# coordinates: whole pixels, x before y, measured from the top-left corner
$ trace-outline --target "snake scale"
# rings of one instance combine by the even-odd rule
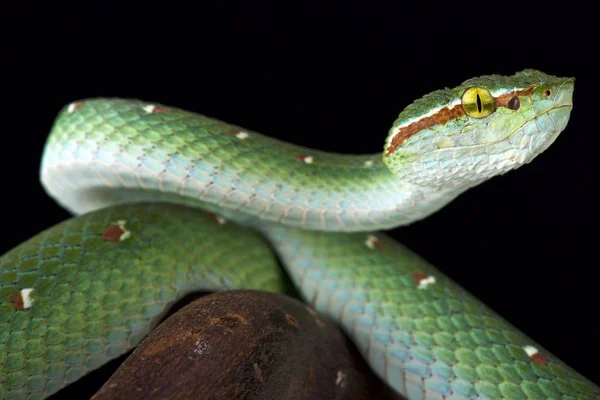
[[[285,292],[286,272],[305,301],[336,322],[348,334],[375,373],[407,399],[599,399],[600,388],[561,362],[417,255],[379,231],[405,225],[432,214],[466,190],[490,178],[528,163],[552,144],[568,122],[572,106],[574,79],[554,77],[531,69],[510,76],[490,75],[470,79],[458,86],[429,93],[406,107],[391,127],[381,155],[333,154],[285,143],[227,123],[165,105],[129,99],[88,99],[69,104],[59,113],[46,144],[41,164],[41,181],[48,194],[75,216],[33,237],[0,257],[0,399],[43,399],[135,346],[151,331],[171,305],[191,291],[243,288]]]

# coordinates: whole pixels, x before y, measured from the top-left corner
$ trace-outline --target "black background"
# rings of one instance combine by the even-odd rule
[[[0,164],[3,231],[0,253],[69,216],[43,193],[38,181],[39,158],[54,117],[62,106],[80,98],[100,96],[134,97],[192,110],[298,144],[343,153],[380,152],[389,127],[403,107],[424,94],[445,86],[453,86],[472,76],[493,73],[510,74],[525,68],[536,68],[555,75],[576,77],[575,105],[570,124],[554,145],[528,166],[492,180],[468,192],[427,220],[393,231],[395,237],[434,264],[499,313],[586,377],[600,384],[597,308],[599,301],[598,209],[595,183],[598,172],[598,84],[594,27],[583,9],[533,6],[529,9],[509,3],[448,3],[444,9],[430,3],[385,7],[346,4],[322,6],[260,3],[205,5],[189,8],[163,1],[160,5],[130,2],[117,5],[44,5],[40,3],[2,11],[2,67]],[[61,393],[57,398],[85,389],[88,397],[96,388],[98,377]]]

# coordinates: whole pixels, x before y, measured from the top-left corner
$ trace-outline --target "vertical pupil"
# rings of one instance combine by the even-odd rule
[[[476,97],[477,107],[480,114],[482,111],[482,104],[481,99],[479,93],[477,93]]]

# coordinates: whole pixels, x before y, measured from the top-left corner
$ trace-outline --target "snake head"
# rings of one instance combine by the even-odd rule
[[[419,186],[458,188],[467,188],[529,162],[551,145],[567,124],[571,112],[574,78],[555,77],[535,70],[526,70],[511,76],[490,75],[470,79],[455,88],[435,91],[414,102],[403,110],[391,128],[386,142],[383,159],[389,169],[397,175]]]

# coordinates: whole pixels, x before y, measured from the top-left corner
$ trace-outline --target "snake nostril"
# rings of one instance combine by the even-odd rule
[[[544,97],[550,97],[552,93],[551,89],[546,89],[544,92]]]
[[[520,101],[518,97],[519,96],[514,96],[507,102],[506,107],[512,110],[518,110],[520,107]]]

